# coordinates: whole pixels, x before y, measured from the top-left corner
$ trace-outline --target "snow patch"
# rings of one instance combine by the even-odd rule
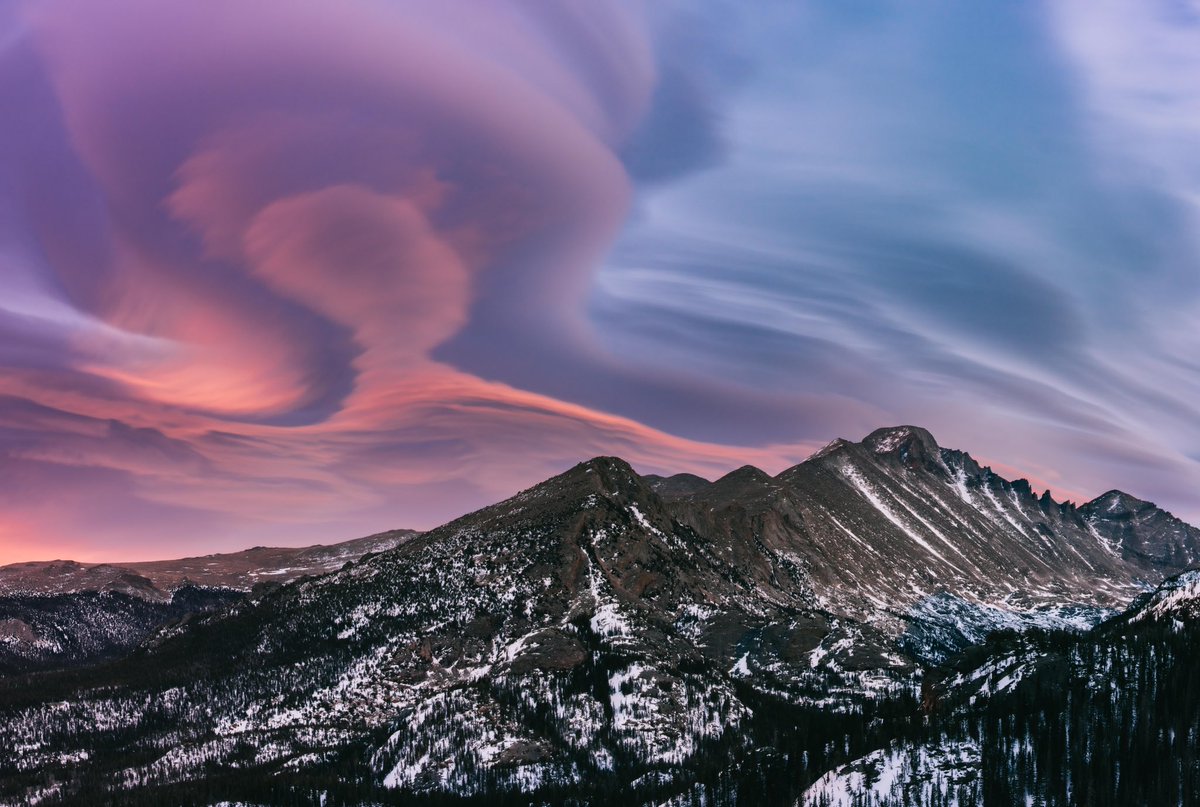
[[[980,802],[981,757],[979,748],[973,741],[947,743],[942,746],[917,746],[907,745],[879,750],[827,773],[806,791],[800,802],[801,807],[868,807],[887,804],[929,804],[935,802],[954,807],[968,807]],[[967,800],[960,802],[965,793]]]
[[[948,560],[930,544],[918,535],[879,497],[859,471],[848,463],[843,465],[841,469],[844,476],[877,510],[912,540],[944,563],[957,571],[962,572]]]

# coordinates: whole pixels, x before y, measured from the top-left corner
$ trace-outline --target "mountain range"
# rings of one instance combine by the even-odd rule
[[[416,533],[410,530],[397,530],[327,546],[292,548],[257,547],[240,552],[164,561],[86,564],[68,560],[17,563],[0,567],[0,674],[85,664],[119,655],[135,647],[160,625],[235,602],[255,587],[291,582],[301,577],[329,573],[366,554],[389,550]]]
[[[620,458],[598,457],[506,500],[323,574],[250,590],[157,628],[123,658],[81,668],[0,678],[0,803],[336,804],[434,803],[833,804],[973,804],[1037,787],[1071,804],[1034,746],[1063,739],[1034,728],[1067,718],[1125,727],[1126,714],[1079,706],[1088,682],[1105,671],[1146,690],[1148,669],[1165,698],[1193,631],[1200,588],[1186,569],[1200,562],[1200,531],[1149,503],[1115,490],[1079,506],[1037,494],[1025,480],[1006,480],[961,451],[941,448],[925,429],[906,426],[875,431],[860,442],[839,440],[775,477],[748,465],[712,482],[691,475],[641,476]],[[1090,756],[1077,764],[1075,783],[1096,779],[1089,804],[1112,803],[1102,778],[1113,770]],[[1079,691],[1076,702],[1057,713],[1036,698]],[[1184,699],[1166,723],[1200,716],[1183,682]],[[993,730],[996,709],[1012,714],[1012,736]],[[1200,786],[1194,769],[1157,792]],[[179,566],[148,580],[197,582]],[[1198,738],[1184,730],[1178,747],[1195,752]]]

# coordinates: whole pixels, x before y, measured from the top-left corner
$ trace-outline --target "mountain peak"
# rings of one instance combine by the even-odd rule
[[[808,459],[813,460],[819,459],[833,454],[841,449],[854,444],[843,438],[836,438],[811,455]]]
[[[584,473],[598,473],[604,479],[642,479],[630,464],[617,456],[593,456],[593,458],[575,466],[574,471],[580,471]]]
[[[603,489],[613,493],[636,495],[641,491],[649,489],[648,483],[639,475],[627,461],[615,456],[598,456],[578,464],[562,474],[533,487],[531,491],[539,491],[557,496],[563,496],[563,485],[582,491]]]
[[[1085,507],[1094,512],[1105,514],[1124,514],[1134,512],[1145,506],[1149,503],[1120,490],[1114,489],[1104,493],[1087,503]]]
[[[876,462],[899,463],[913,468],[924,467],[935,472],[946,473],[946,467],[942,457],[942,450],[930,432],[923,428],[910,425],[902,425],[877,429],[857,443],[841,438],[837,438],[810,456],[803,462],[780,473],[775,479],[787,480],[803,473],[803,468],[811,464],[825,464],[846,454],[861,457],[863,451],[873,456]]]
[[[613,472],[636,475],[636,473],[630,464],[619,456],[597,456],[583,462],[576,466],[582,469],[603,472]]]
[[[716,504],[728,504],[737,501],[748,501],[757,497],[770,488],[774,480],[769,474],[752,465],[745,465],[728,473],[717,480],[699,494]]]
[[[1150,502],[1145,501],[1119,490],[1110,490],[1079,508],[1081,515],[1093,525],[1112,532],[1123,554],[1130,557],[1135,557],[1157,569],[1179,569],[1200,562],[1200,531]]]
[[[714,484],[737,482],[752,482],[763,483],[770,482],[772,477],[764,471],[752,465],[746,464],[728,473],[717,480]]]
[[[948,473],[942,450],[930,432],[923,428],[909,425],[877,429],[864,438],[859,445],[864,449],[874,455],[877,461],[888,463],[897,463],[913,469],[922,468],[937,474]]]
[[[655,493],[665,498],[677,498],[692,495],[711,486],[712,482],[702,477],[688,473],[680,473],[668,477],[652,474],[642,475],[643,479]]]
[[[863,439],[862,444],[876,454],[905,453],[920,453],[926,456],[936,456],[941,449],[932,434],[924,428],[908,425],[893,427],[881,428],[872,432]]]

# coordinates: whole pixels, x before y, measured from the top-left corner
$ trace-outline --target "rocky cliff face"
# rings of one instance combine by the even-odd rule
[[[1122,558],[1152,573],[1157,572],[1168,572],[1197,563],[1196,543],[1198,530],[1149,502],[1144,501],[1114,489],[1081,506],[1078,512],[1087,525],[1118,548]]]
[[[913,426],[878,430],[859,443],[837,440],[805,462],[773,478],[746,467],[708,485],[678,485],[669,480],[651,480],[672,516],[722,545],[736,546],[735,536],[750,536],[766,550],[797,561],[817,607],[878,627],[890,635],[911,629],[928,635],[930,627],[946,627],[946,646],[931,653],[960,649],[968,637],[950,638],[949,631],[973,631],[973,619],[986,625],[1025,621],[1045,627],[1070,627],[1099,620],[1171,571],[1200,561],[1200,532],[1152,505],[1112,492],[1080,507],[1035,494],[1025,480],[1005,480],[963,452],[941,448],[927,431]]]

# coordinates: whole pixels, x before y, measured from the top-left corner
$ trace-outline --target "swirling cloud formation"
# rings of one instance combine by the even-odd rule
[[[643,470],[719,473],[749,461],[778,472],[830,438],[906,420],[1068,495],[1120,486],[1188,512],[1200,455],[1193,403],[1200,388],[1195,347],[1197,94],[1184,77],[1200,46],[1194,14],[1140,4],[1059,2],[1044,10],[763,5],[752,17],[723,2],[676,4],[272,0],[196,3],[155,0],[0,2],[0,304],[0,561],[32,557],[135,558],[346,538],[395,526],[428,526],[517,490],[594,453],[622,454]]]

